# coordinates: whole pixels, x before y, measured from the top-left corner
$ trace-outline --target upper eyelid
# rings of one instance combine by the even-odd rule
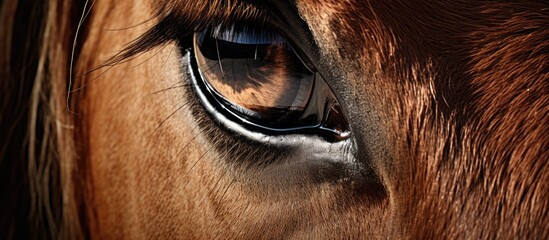
[[[131,42],[123,49],[97,68],[110,66],[118,64],[163,44],[183,38],[192,39],[194,32],[211,27],[217,26],[230,25],[239,22],[254,21],[258,23],[263,23],[269,21],[272,17],[267,9],[251,4],[246,1],[230,1],[231,6],[225,6],[229,1],[196,1],[190,4],[184,4],[180,1],[170,2],[161,5],[156,16],[159,18],[158,22],[146,32]],[[216,3],[216,6],[207,5],[210,3]]]

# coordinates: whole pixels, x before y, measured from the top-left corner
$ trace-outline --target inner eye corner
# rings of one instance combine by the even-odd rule
[[[320,136],[330,141],[339,141],[347,139],[350,134],[349,122],[332,90],[319,73],[310,64],[306,64],[290,42],[283,35],[270,29],[259,31],[255,28],[237,27],[223,29],[218,27],[215,31],[225,31],[212,34],[212,28],[194,33],[191,52],[192,66],[198,91],[205,96],[205,100],[214,107],[209,110],[216,116],[222,115],[226,120],[240,125],[248,130],[269,135],[302,134]]]

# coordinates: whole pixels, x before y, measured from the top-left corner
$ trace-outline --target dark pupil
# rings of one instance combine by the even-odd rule
[[[260,127],[280,131],[291,129],[299,129],[328,128],[337,133],[346,131],[347,123],[341,112],[335,113],[339,107],[329,88],[319,76],[306,67],[287,41],[273,31],[244,29],[237,31],[233,29],[227,31],[209,30],[196,34],[194,41],[195,56],[199,72],[206,88],[223,107]]]
[[[314,82],[314,75],[308,70],[304,66],[288,44],[280,36],[268,33],[243,32],[235,33],[230,36],[212,37],[212,32],[206,32],[199,35],[197,44],[202,56],[198,58],[198,64],[209,86],[218,94],[231,104],[234,109],[254,119],[271,122],[271,124],[281,124],[293,115],[297,115],[305,109],[311,94]]]

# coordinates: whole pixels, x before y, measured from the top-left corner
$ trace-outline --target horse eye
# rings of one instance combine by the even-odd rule
[[[218,28],[205,30],[194,35],[194,59],[202,91],[213,105],[217,105],[216,109],[231,119],[242,123],[247,127],[263,131],[276,133],[297,132],[327,133],[336,139],[345,139],[349,134],[348,122],[342,112],[340,106],[330,88],[318,73],[304,62],[286,39],[273,30],[231,26],[222,30]]]

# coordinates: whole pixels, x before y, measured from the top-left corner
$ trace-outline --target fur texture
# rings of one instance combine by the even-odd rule
[[[280,9],[281,3],[246,1],[96,1],[93,6],[78,1],[29,4],[24,1],[4,0],[2,7],[2,60],[2,91],[4,102],[0,105],[2,186],[2,202],[11,208],[2,217],[1,231],[8,238],[93,238],[102,239],[181,238],[185,239],[244,238],[312,238],[471,239],[516,238],[549,239],[549,163],[549,76],[548,67],[549,5],[543,1],[512,3],[505,1],[448,1],[426,2],[341,0],[295,1]],[[272,15],[299,16],[310,32],[320,58],[317,63],[339,100],[353,130],[354,147],[328,150],[352,159],[368,170],[359,180],[349,181],[306,149],[265,146],[225,129],[203,109],[190,84],[185,50],[194,31],[238,21],[262,23],[276,20]],[[71,65],[71,48],[82,13],[86,16],[76,40],[74,65]],[[33,6],[41,10],[27,22],[17,13]],[[35,50],[19,43],[43,43]],[[27,218],[36,234],[27,236]],[[21,180],[23,188],[9,187]],[[29,29],[28,34],[13,29]]]

